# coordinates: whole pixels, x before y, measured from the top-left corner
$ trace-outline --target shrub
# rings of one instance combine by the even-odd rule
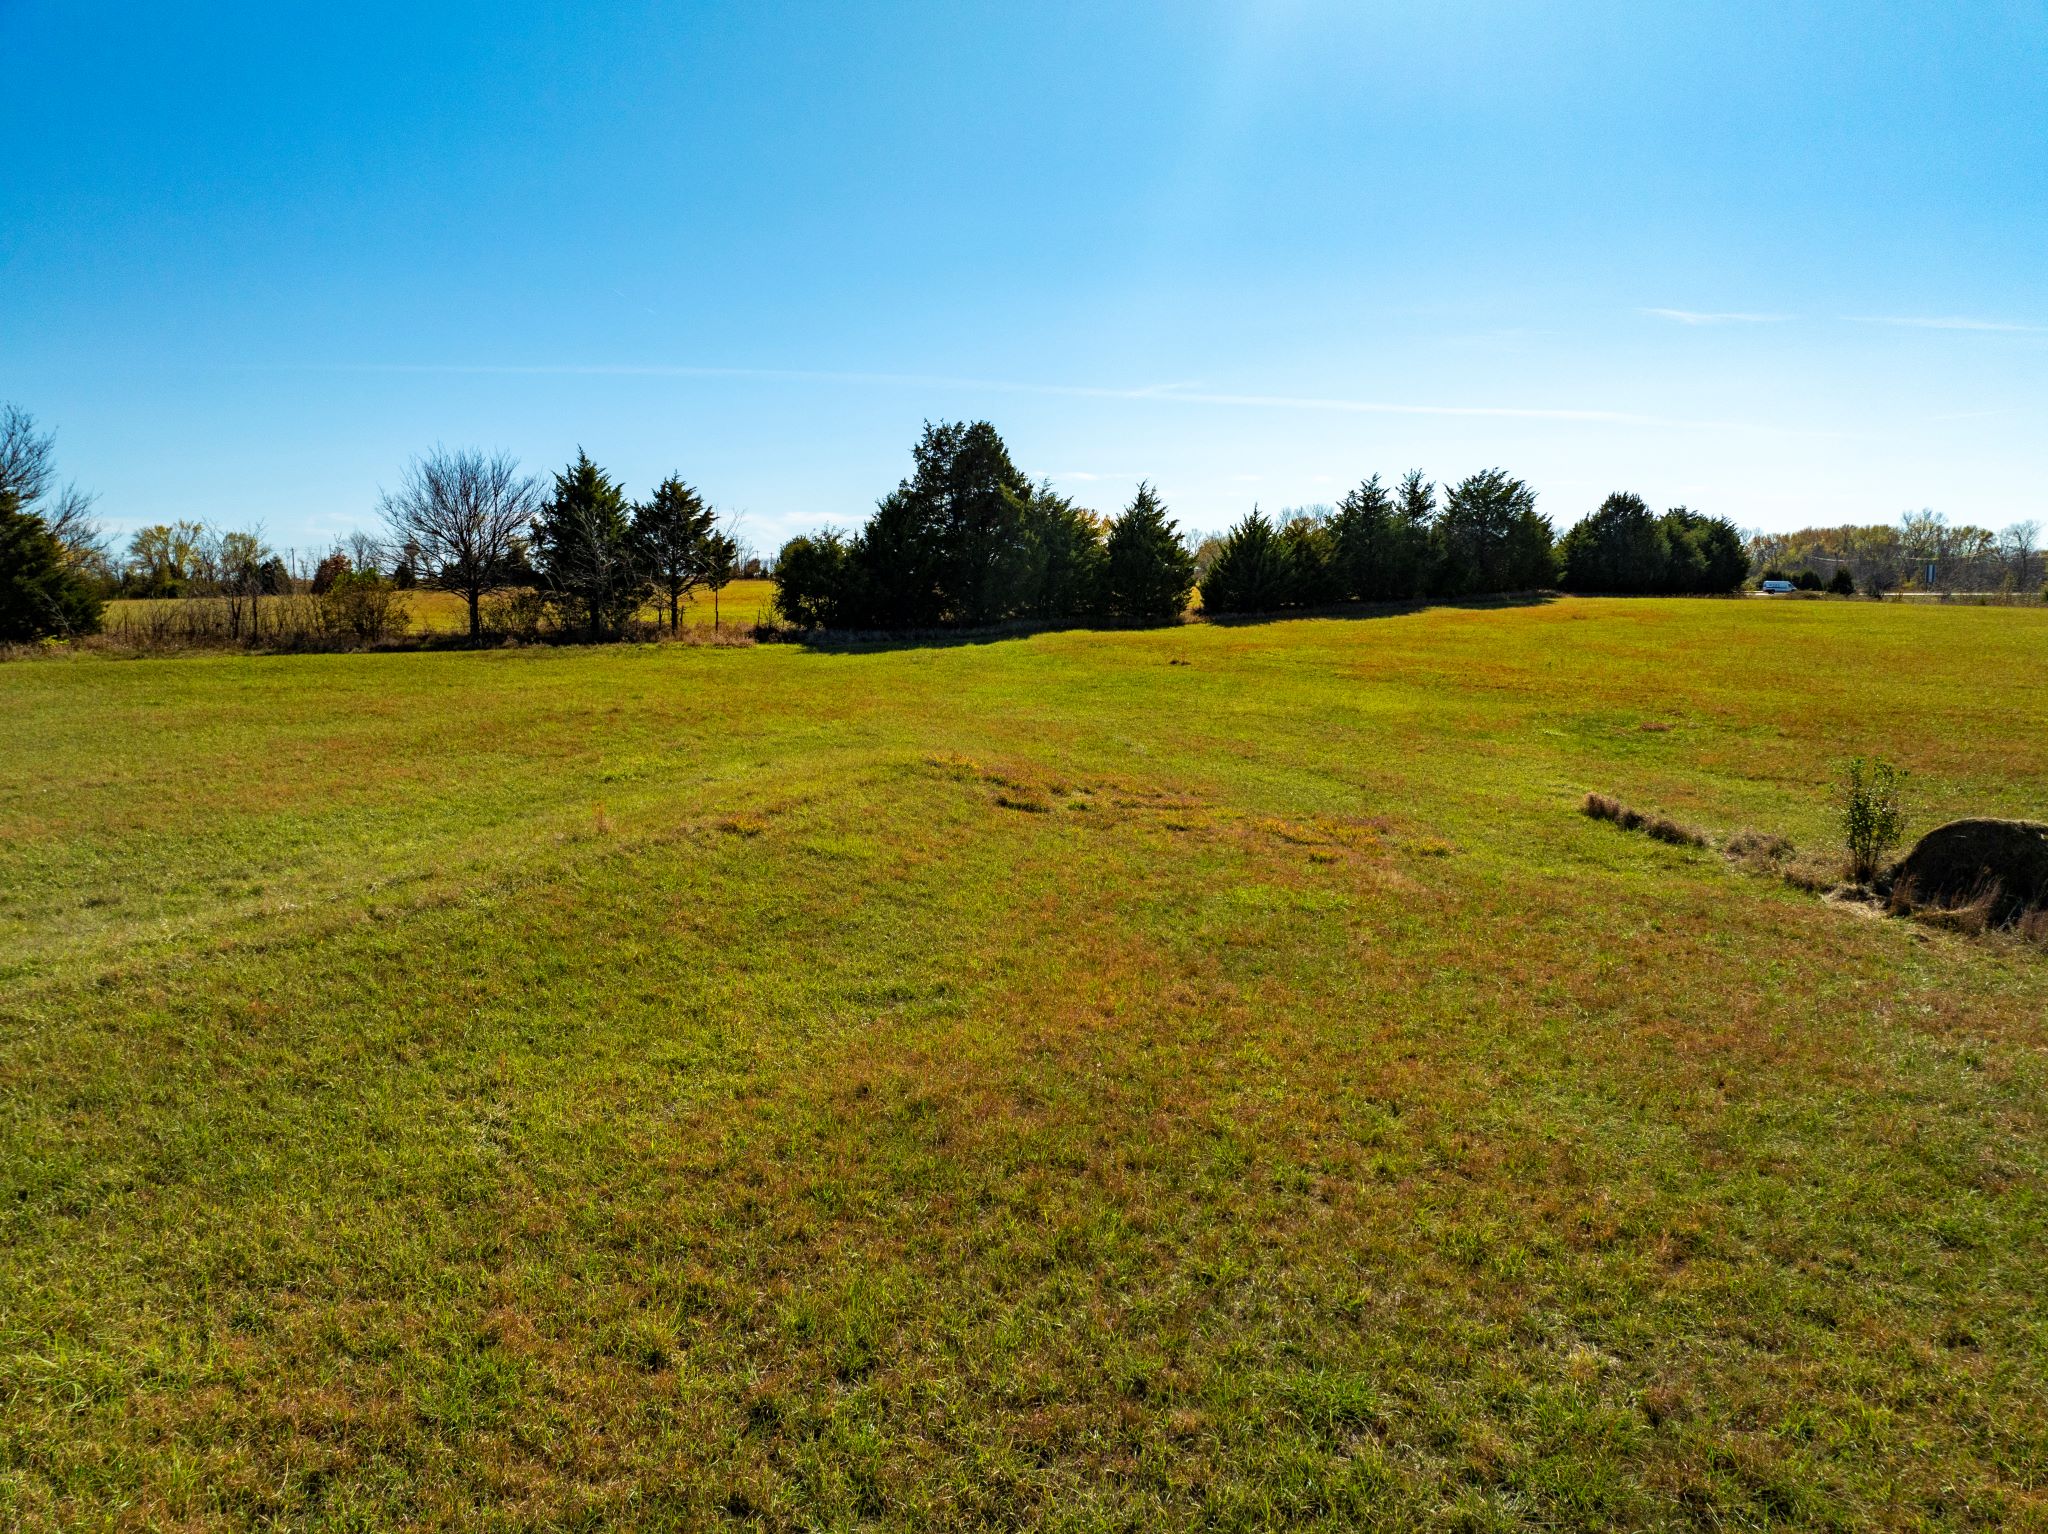
[[[1891,762],[1858,757],[1849,763],[1841,794],[1842,821],[1853,878],[1866,881],[1877,875],[1886,855],[1899,840],[1905,823],[1901,797],[1906,774]]]
[[[540,639],[553,622],[552,606],[547,595],[534,588],[516,588],[485,594],[480,600],[480,621],[483,632],[528,641]]]
[[[1827,590],[1831,593],[1844,596],[1854,596],[1856,588],[1854,578],[1847,565],[1839,565],[1827,585]]]
[[[363,643],[373,643],[401,635],[406,627],[406,614],[400,594],[394,586],[375,572],[346,570],[334,576],[317,598],[323,623],[329,632]]]
[[[777,587],[775,604],[785,622],[805,629],[843,626],[853,621],[856,602],[851,588],[857,574],[849,543],[840,533],[828,531],[816,535],[791,539],[777,556],[773,577]]]

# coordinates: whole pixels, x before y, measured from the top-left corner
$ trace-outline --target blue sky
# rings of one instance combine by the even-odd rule
[[[506,448],[539,470],[586,448],[638,492],[672,470],[697,483],[765,548],[795,530],[856,523],[901,474],[923,419],[988,416],[1023,466],[1106,511],[1150,477],[1186,526],[1219,528],[1249,508],[1331,500],[1362,475],[1421,466],[1444,479],[1498,463],[1528,478],[1561,525],[1619,487],[1766,527],[1889,518],[1922,505],[1995,527],[2048,509],[2048,4],[1385,3],[683,4],[122,7],[0,0],[0,392],[58,429],[60,457],[117,530],[180,516],[265,526],[275,544],[311,547],[372,518],[378,490],[435,441]]]

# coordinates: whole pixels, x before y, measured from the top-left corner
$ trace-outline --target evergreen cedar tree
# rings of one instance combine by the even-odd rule
[[[777,604],[785,619],[801,627],[895,629],[984,624],[1019,618],[1061,621],[1106,617],[1152,622],[1179,617],[1193,588],[1193,561],[1154,491],[1147,484],[1113,527],[1046,485],[1030,486],[989,422],[928,424],[913,451],[913,473],[879,503],[862,530],[851,537],[830,531],[789,541],[776,562]]]
[[[659,597],[672,632],[680,629],[681,599],[700,584],[718,592],[737,575],[740,551],[737,541],[716,529],[716,514],[698,491],[673,474],[660,483],[647,501],[630,505],[621,486],[579,449],[577,460],[554,477],[554,490],[533,519],[531,551],[539,582],[568,625],[599,637],[621,634],[651,597]]]
[[[577,461],[555,477],[554,491],[533,519],[533,553],[548,593],[562,606],[567,621],[597,637],[618,635],[649,596],[651,585],[641,567],[625,495],[621,487],[579,450]]]
[[[11,489],[0,490],[0,642],[21,643],[52,637],[72,637],[99,632],[103,607],[92,582],[79,570],[41,516],[20,510],[20,496]]]
[[[1434,524],[1438,563],[1433,582],[1434,594],[1461,596],[1537,589],[1555,584],[1556,566],[1551,525],[1535,510],[1535,493],[1523,482],[1496,468],[1470,476],[1450,489]]]
[[[1271,611],[1294,603],[1298,549],[1294,541],[1284,538],[1264,514],[1255,509],[1227,533],[1201,585],[1204,610],[1220,614]]]
[[[1422,593],[1428,567],[1430,523],[1435,511],[1435,486],[1416,470],[1404,478],[1397,494],[1385,489],[1376,474],[1344,497],[1329,520],[1332,570],[1335,586],[1363,601],[1409,601]]]
[[[1608,496],[1598,509],[1567,532],[1559,547],[1564,587],[1578,591],[1642,594],[1707,594],[1734,591],[1748,575],[1748,556],[1737,530],[1725,520],[1706,517],[1681,507],[1657,516],[1638,495],[1619,493]]]
[[[1107,539],[1102,603],[1107,616],[1138,622],[1164,622],[1179,618],[1185,611],[1196,582],[1195,560],[1150,484],[1142,481],[1132,502],[1112,526]]]
[[[673,474],[659,485],[649,500],[633,508],[631,531],[648,579],[667,606],[671,633],[680,629],[680,600],[707,576],[707,551],[716,515],[697,491]]]

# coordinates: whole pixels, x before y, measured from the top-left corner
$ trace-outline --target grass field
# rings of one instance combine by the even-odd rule
[[[441,591],[415,591],[407,594],[408,619],[415,630],[430,633],[462,633],[467,631],[467,607],[461,596]],[[735,580],[718,595],[716,606],[721,623],[749,626],[770,619],[775,589],[773,580]],[[708,627],[713,620],[714,601],[711,592],[700,590],[691,592],[683,604],[683,622],[691,627]],[[650,622],[665,616],[666,610],[649,606],[641,615]]]
[[[1576,814],[1589,788],[1703,827],[1833,840],[1830,785],[1847,754],[1883,752],[1914,771],[1916,832],[1961,811],[2042,815],[2048,796],[2048,612],[1865,604],[1564,600],[1538,605],[855,651],[677,646],[11,664],[0,680],[0,1528],[1017,1527],[2048,1528],[2048,956],[1854,912]]]
[[[772,580],[734,580],[718,596],[715,604],[709,590],[692,591],[683,605],[683,622],[688,626],[702,628],[712,625],[715,605],[718,620],[726,625],[751,626],[770,618],[775,588]],[[417,634],[460,634],[468,632],[467,604],[460,595],[443,591],[415,590],[403,594],[408,629]],[[129,598],[107,603],[108,627],[118,629],[127,615],[147,609],[176,605],[174,600]],[[666,615],[649,606],[641,616],[651,622]]]

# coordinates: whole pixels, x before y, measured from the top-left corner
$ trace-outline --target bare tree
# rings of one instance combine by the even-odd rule
[[[385,542],[364,530],[356,529],[338,541],[336,548],[345,554],[353,570],[373,574],[383,574],[390,557]]]
[[[54,481],[54,434],[37,432],[33,417],[15,404],[0,405],[0,491],[13,491],[23,511],[33,511]]]
[[[2015,589],[2024,591],[2032,588],[2032,568],[2041,532],[2041,523],[2030,519],[2017,522],[2004,529],[2000,536],[2000,551],[2012,569],[2012,581]]]
[[[429,584],[461,594],[466,599],[471,640],[481,638],[480,597],[510,580],[519,566],[522,539],[541,501],[537,479],[517,474],[517,460],[503,453],[487,454],[475,449],[451,450],[438,447],[413,461],[398,492],[381,494],[379,510],[390,528],[392,545],[417,552],[420,577]]]
[[[249,639],[260,639],[261,615],[262,566],[273,556],[260,530],[202,530],[193,547],[196,583],[221,604],[230,640],[241,641],[246,626]]]
[[[48,531],[58,539],[74,563],[104,568],[108,562],[102,531],[91,515],[96,496],[79,491],[75,485],[56,486],[54,432],[38,432],[33,416],[15,404],[0,405],[0,493],[13,492],[20,510],[40,517]]]

